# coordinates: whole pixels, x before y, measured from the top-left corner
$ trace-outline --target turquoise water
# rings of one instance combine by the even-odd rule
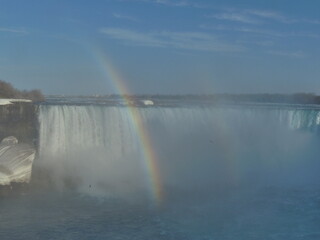
[[[320,235],[319,229],[320,217],[320,199],[319,188],[299,189],[285,189],[270,188],[260,190],[254,193],[240,193],[235,190],[218,196],[209,195],[205,193],[177,193],[160,208],[154,208],[146,203],[131,203],[126,201],[98,199],[71,193],[35,193],[0,200],[1,208],[0,233],[1,239],[182,239],[297,239],[319,239]]]

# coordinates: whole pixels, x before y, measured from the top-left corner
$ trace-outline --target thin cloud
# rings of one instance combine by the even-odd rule
[[[0,28],[0,32],[6,32],[13,33],[24,34],[28,34],[29,32],[25,30],[21,29],[7,28]]]
[[[129,21],[138,22],[138,19],[134,17],[120,14],[116,13],[114,13],[113,16],[118,19],[128,20]]]
[[[273,55],[281,56],[285,57],[300,58],[305,58],[306,56],[306,54],[304,52],[300,51],[290,52],[282,51],[278,51],[270,50],[272,51],[268,51],[267,53]]]
[[[320,20],[312,19],[301,19],[301,22],[303,22],[311,24],[316,24],[316,25],[320,24]]]
[[[182,7],[186,6],[190,6],[191,4],[191,3],[187,1],[177,0],[152,0],[149,2],[153,2],[159,4],[174,6]]]
[[[255,34],[264,35],[275,37],[284,37],[289,35],[282,32],[277,32],[275,31],[258,28],[242,27],[233,27],[222,25],[210,26],[203,24],[199,26],[201,27],[200,28],[209,30],[228,31],[240,32],[247,33]]]
[[[263,47],[271,47],[275,45],[275,42],[271,40],[239,40],[236,42],[242,43],[240,44],[245,44],[249,46],[255,45]]]
[[[222,25],[209,26],[204,24],[203,24],[199,26],[201,27],[200,28],[209,30],[228,31],[240,32],[254,34],[259,35],[263,35],[271,37],[282,37],[280,38],[287,37],[295,37],[316,38],[320,38],[320,35],[318,34],[306,32],[287,32],[281,31],[283,32],[260,28],[245,27],[247,26],[237,27],[233,27]]]
[[[284,23],[295,23],[299,21],[296,19],[291,18],[287,17],[284,15],[278,12],[272,11],[256,10],[250,9],[252,10],[245,10],[245,13],[250,15],[259,17]]]
[[[237,22],[251,24],[258,24],[262,22],[258,20],[246,15],[237,13],[223,13],[221,14],[216,14],[208,16],[206,17],[210,18],[214,18],[220,20],[234,21]]]
[[[238,31],[243,32],[257,34],[269,36],[274,37],[292,37],[311,38],[320,38],[320,35],[318,34],[311,33],[307,32],[282,32],[270,30],[262,29],[257,29],[249,28],[241,27],[243,28],[239,28]]]
[[[148,34],[137,32],[131,31],[131,30],[115,28],[102,28],[101,30],[100,28],[100,32],[112,38],[125,41],[125,42],[130,43],[136,45],[144,46],[161,47],[165,45],[165,41],[158,39],[153,35],[155,34]]]
[[[142,2],[155,4],[168,6],[175,7],[191,7],[200,8],[204,8],[205,6],[198,3],[192,2],[194,1],[182,0],[119,0],[117,1],[126,2],[130,1],[133,2]]]
[[[126,29],[114,28],[101,28],[100,32],[111,38],[119,40],[126,44],[141,46],[169,48],[183,49],[204,51],[217,52],[237,52],[245,50],[243,46],[233,44],[222,41],[210,34],[199,32],[171,32],[167,31],[157,32],[139,32]]]
[[[294,18],[286,16],[285,15],[278,12],[272,11],[253,10],[246,10],[246,12],[252,15],[258,16],[259,17],[276,21],[283,23],[291,24],[296,23],[303,23],[316,24],[320,24],[320,20],[312,19],[304,19]]]
[[[303,23],[312,24],[320,24],[320,20],[316,19],[302,19],[290,17],[282,13],[275,11],[268,10],[252,9],[242,9],[228,8],[224,8],[223,10],[215,14],[207,16],[221,20],[232,21],[249,24],[258,24],[267,23],[271,21],[277,22],[285,24]]]
[[[271,30],[261,29],[253,28],[241,27],[234,30],[241,32],[248,33],[263,35],[265,35],[275,37],[288,37],[292,35],[287,33],[281,32],[279,32]]]

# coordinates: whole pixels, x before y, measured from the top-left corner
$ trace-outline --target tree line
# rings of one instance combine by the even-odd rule
[[[221,94],[193,94],[171,95],[138,95],[142,98],[162,99],[185,100],[183,99],[194,100],[216,102],[222,102],[239,103],[237,102],[246,103],[277,103],[300,104],[320,104],[320,96],[312,93],[305,93],[283,94],[270,94],[266,93],[252,94],[234,94],[225,93]],[[127,98],[134,98],[137,96],[127,96]]]
[[[21,91],[13,87],[10,83],[0,80],[0,98],[4,98],[23,99],[28,99],[34,101],[42,101],[45,99],[44,96],[40,90],[36,89],[28,91],[27,90],[23,90]]]

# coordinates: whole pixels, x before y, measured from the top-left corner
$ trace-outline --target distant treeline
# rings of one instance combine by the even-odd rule
[[[278,103],[301,104],[320,104],[320,96],[310,93],[296,93],[294,94],[222,94],[210,95],[206,97],[209,99],[219,101],[244,102],[267,103]]]
[[[207,101],[211,103],[274,103],[297,104],[320,104],[320,96],[312,93],[279,94],[230,94],[224,93],[226,94],[183,94],[179,95],[157,94],[119,95],[120,94],[96,95],[89,96],[83,95],[73,96],[55,95],[47,96],[50,97],[67,98],[71,97],[78,98],[89,98],[87,97],[95,98],[120,99],[125,98],[134,101],[139,100],[143,100],[148,99],[156,101],[157,99],[162,100],[182,100],[201,101]]]
[[[42,101],[45,99],[44,96],[40,90],[22,91],[15,89],[10,83],[0,80],[0,98],[4,98],[23,99],[29,99],[33,101]]]
[[[202,95],[198,94],[174,95],[143,95],[133,96],[128,95],[125,97],[131,99],[137,98],[166,99],[173,99],[180,100],[184,99],[215,102],[226,102],[237,103],[239,102],[244,103],[248,103],[252,102],[257,103],[277,103],[300,104],[320,104],[320,96],[316,95],[312,93],[306,93],[284,94],[269,94],[264,94],[206,94]],[[115,94],[110,96],[116,96]]]

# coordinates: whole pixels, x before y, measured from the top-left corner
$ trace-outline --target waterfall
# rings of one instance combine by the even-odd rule
[[[271,108],[227,107],[196,107],[141,107],[137,109],[143,125],[153,142],[152,148],[157,153],[162,181],[166,186],[195,187],[236,186],[250,182],[271,184],[282,182],[286,179],[293,180],[289,175],[310,174],[304,180],[315,179],[315,157],[318,147],[314,144],[320,122],[319,110]],[[36,164],[38,169],[44,169],[52,184],[61,188],[71,185],[85,192],[93,191],[97,193],[122,194],[144,193],[148,187],[148,181],[143,154],[145,150],[131,115],[126,107],[91,105],[41,105],[39,115],[40,128],[39,145],[39,159]],[[310,154],[302,156],[306,151]],[[304,170],[300,169],[303,164]]]

